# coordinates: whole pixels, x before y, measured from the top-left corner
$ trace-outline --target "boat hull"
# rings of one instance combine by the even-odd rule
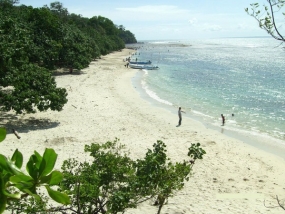
[[[142,61],[136,61],[138,62],[135,61],[131,61],[128,63],[132,64],[136,64],[140,65],[151,64],[151,61],[144,61],[146,62]]]
[[[135,64],[129,64],[129,67],[135,69],[141,69],[152,70],[156,70],[160,68],[157,66],[149,65],[145,65],[141,64],[143,65]]]

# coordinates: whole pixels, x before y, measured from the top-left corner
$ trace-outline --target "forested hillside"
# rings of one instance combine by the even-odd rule
[[[116,26],[110,19],[100,16],[94,16],[89,19],[77,14],[70,14],[67,9],[59,2],[53,2],[49,6],[45,5],[40,8],[34,8],[30,6],[21,5],[19,1],[15,0],[0,0],[0,110],[5,111],[15,110],[16,113],[33,112],[36,110],[43,111],[48,109],[60,111],[67,100],[67,94],[65,89],[61,88],[57,88],[51,72],[58,68],[68,68],[71,72],[75,69],[82,69],[88,66],[92,60],[96,59],[113,51],[118,51],[125,47],[125,43],[135,43],[136,40],[133,34],[125,29],[122,25]]]

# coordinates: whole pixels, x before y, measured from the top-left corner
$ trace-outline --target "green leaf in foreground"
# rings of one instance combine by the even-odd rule
[[[7,131],[6,133],[6,128],[2,127],[0,127],[0,142],[2,142],[6,137]]]
[[[23,157],[22,153],[17,150],[19,149],[16,149],[11,159],[19,169],[22,167],[23,161]]]
[[[20,193],[16,193],[12,194],[6,191],[5,190],[4,195],[10,198],[11,200],[11,198],[14,199],[20,199],[21,198],[21,194]]]
[[[55,201],[62,204],[66,205],[71,203],[70,201],[70,197],[69,199],[68,195],[65,194],[54,190],[49,187],[50,186],[45,186],[47,190],[50,197]]]
[[[4,181],[1,175],[0,177],[0,213],[3,213],[6,207],[7,201],[7,196],[4,194],[5,190],[5,186]]]
[[[53,169],[57,159],[57,155],[53,149],[47,148],[46,148],[44,153],[42,161],[40,167],[40,176],[45,176],[50,173]]]
[[[8,171],[9,170],[7,164],[7,159],[4,155],[0,154],[0,170],[2,168],[4,170]]]
[[[6,209],[7,197],[3,195],[3,197],[0,193],[1,198],[0,205],[0,213],[3,213],[5,210]]]
[[[27,175],[16,175],[11,177],[10,176],[10,180],[11,182],[17,184],[15,183],[26,182],[32,182],[33,180],[33,178]]]
[[[62,181],[63,177],[62,173],[58,171],[54,171],[47,176],[42,177],[40,182],[43,183],[45,183],[51,185],[56,185],[60,183]]]

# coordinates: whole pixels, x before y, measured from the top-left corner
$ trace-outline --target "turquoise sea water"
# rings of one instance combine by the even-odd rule
[[[242,133],[249,133],[253,135],[261,135],[278,139],[285,143],[285,51],[278,41],[271,38],[227,38],[223,39],[216,39],[189,41],[145,41],[141,45],[135,44],[140,49],[131,57],[139,61],[146,60],[151,60],[153,64],[159,66],[160,70],[154,70],[142,71],[141,82],[143,89],[151,99],[155,100],[163,105],[176,107],[180,106],[192,115],[205,123],[218,127],[221,127],[221,114],[226,115],[226,124],[225,128],[231,130]]]

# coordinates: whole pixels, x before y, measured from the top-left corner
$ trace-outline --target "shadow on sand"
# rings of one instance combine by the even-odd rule
[[[0,126],[5,127],[6,127],[7,131],[8,134],[13,133],[13,129],[19,132],[23,133],[27,133],[30,131],[35,130],[39,130],[53,128],[57,127],[59,124],[59,122],[49,120],[51,119],[42,118],[38,119],[32,116],[28,118],[22,119],[17,117],[17,115],[9,113],[3,113],[2,111],[0,119]]]
[[[78,70],[74,69],[71,74],[70,71],[67,69],[60,69],[52,72],[52,76],[57,76],[72,75],[79,75],[86,74],[80,70]]]

